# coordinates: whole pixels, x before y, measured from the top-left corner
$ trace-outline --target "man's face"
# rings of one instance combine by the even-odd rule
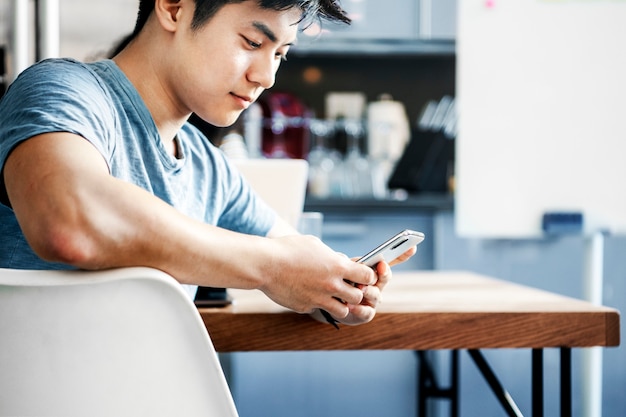
[[[171,59],[170,72],[165,80],[175,105],[183,112],[194,112],[203,119],[217,126],[228,126],[235,122],[243,110],[256,100],[263,91],[273,86],[277,69],[297,37],[297,23],[302,15],[299,7],[280,12],[260,8],[255,0],[225,5],[202,27],[194,32],[190,28],[192,13],[183,14],[180,31],[175,33]]]

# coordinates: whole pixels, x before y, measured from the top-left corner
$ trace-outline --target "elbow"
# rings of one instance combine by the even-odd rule
[[[29,243],[36,254],[43,260],[71,265],[79,268],[90,269],[94,269],[98,263],[95,256],[97,252],[93,250],[94,244],[85,233],[56,227],[38,234],[36,238],[28,239]]]

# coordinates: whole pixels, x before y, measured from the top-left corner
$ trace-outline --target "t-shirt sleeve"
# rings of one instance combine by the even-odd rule
[[[227,175],[229,179],[226,183],[230,187],[227,194],[228,199],[218,225],[219,226],[243,233],[264,236],[268,233],[276,221],[277,215],[274,210],[265,203],[254,191],[249,184],[236,168],[231,164],[227,163]]]
[[[90,141],[107,160],[111,153],[115,142],[109,139],[111,128],[115,126],[115,120],[106,93],[91,70],[84,65],[72,60],[45,60],[25,70],[11,85],[0,103],[0,166],[4,166],[5,161],[12,149],[23,141],[40,134],[55,132],[67,132],[79,135]]]

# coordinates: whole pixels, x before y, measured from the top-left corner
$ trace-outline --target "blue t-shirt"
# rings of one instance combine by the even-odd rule
[[[275,214],[251,189],[236,169],[232,167],[221,151],[212,145],[205,136],[189,123],[185,124],[177,134],[179,159],[175,158],[166,151],[150,113],[135,88],[112,60],[106,60],[88,64],[66,59],[44,60],[24,71],[10,87],[0,103],[0,168],[4,167],[8,155],[19,143],[36,135],[51,132],[70,132],[81,136],[94,145],[106,161],[111,175],[143,188],[171,205],[188,216],[206,223],[246,234],[266,235],[275,220]],[[24,269],[66,269],[70,266],[46,262],[36,255],[25,240],[12,209],[0,203],[0,267]]]

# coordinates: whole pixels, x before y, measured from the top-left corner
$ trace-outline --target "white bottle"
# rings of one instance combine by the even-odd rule
[[[388,95],[382,95],[378,101],[373,102],[368,105],[367,117],[368,123],[368,143],[369,155],[375,159],[386,159],[394,161],[401,157],[408,142],[410,137],[410,127],[404,106],[401,102],[395,101]]]
[[[243,128],[243,135],[248,151],[249,158],[262,158],[262,141],[263,119],[263,114],[261,106],[257,103],[252,103],[243,114],[244,119]]]

